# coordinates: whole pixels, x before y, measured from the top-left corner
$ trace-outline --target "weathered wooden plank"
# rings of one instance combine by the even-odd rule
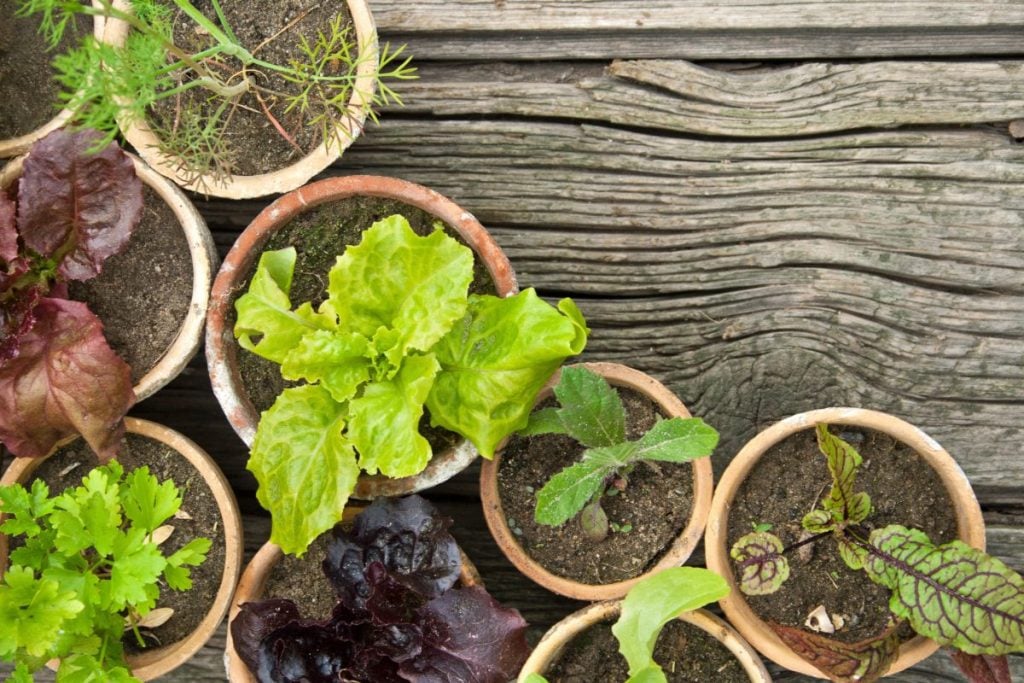
[[[649,57],[695,59],[806,58],[933,55],[1012,54],[1019,51],[1019,33],[1024,24],[1024,4],[1019,0],[975,0],[952,3],[940,0],[862,1],[810,0],[804,2],[667,0],[639,3],[622,3],[611,0],[563,0],[556,3],[520,0],[429,0],[413,3],[402,0],[377,0],[372,9],[383,38],[406,43],[419,59],[590,59]]]
[[[421,68],[421,80],[401,86],[405,108],[393,110],[404,113],[429,113],[439,116],[493,115],[544,118],[571,117],[575,119],[697,134],[748,137],[800,136],[828,132],[918,124],[958,124],[1006,121],[1024,117],[1024,62],[875,62],[859,64],[813,63],[792,67],[729,70],[701,67],[682,60],[614,61],[605,74],[599,65],[491,63],[471,66],[459,63],[427,64]]]

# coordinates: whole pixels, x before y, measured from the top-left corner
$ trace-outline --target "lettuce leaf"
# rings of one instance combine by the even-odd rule
[[[42,457],[49,453],[60,439],[80,433],[103,462],[116,453],[124,432],[123,416],[135,401],[129,366],[111,350],[102,334],[102,323],[84,304],[63,299],[43,298],[32,312],[36,319],[31,331],[21,337],[18,356],[0,364],[0,439],[16,455],[24,457]]]
[[[98,275],[106,258],[118,253],[124,248],[141,217],[143,198],[142,182],[137,178],[132,160],[113,143],[97,151],[93,151],[101,136],[94,131],[70,132],[61,128],[34,144],[24,162],[18,197],[18,228],[25,246],[44,256],[61,259],[57,272],[66,280],[86,280]]]
[[[18,257],[18,237],[15,222],[16,207],[13,201],[0,189],[0,261],[12,262]]]
[[[360,386],[369,381],[372,364],[370,358],[370,344],[366,338],[356,333],[344,333],[339,331],[315,330],[302,337],[297,346],[287,353],[281,366],[283,378],[290,380],[305,380],[310,383],[318,383],[329,391],[334,399],[340,403],[347,401],[355,396]]]
[[[285,552],[301,556],[312,541],[338,521],[359,474],[359,469],[351,443],[342,434],[345,424],[343,411],[327,390],[316,385],[287,388],[263,415],[258,427],[247,467],[256,477],[259,484],[257,499],[272,515],[271,541],[280,546]]]
[[[471,297],[468,313],[434,349],[442,368],[426,401],[432,423],[460,433],[472,441],[483,456],[492,457],[496,446],[505,436],[525,426],[535,399],[543,385],[567,357],[580,353],[585,345],[588,331],[576,305],[568,298],[559,302],[557,310],[545,302],[531,288],[505,299],[484,295]]]

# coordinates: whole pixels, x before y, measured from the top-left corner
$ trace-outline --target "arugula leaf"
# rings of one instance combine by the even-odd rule
[[[336,321],[331,314],[314,312],[311,304],[305,303],[293,312],[289,298],[297,251],[290,247],[281,250],[264,252],[261,256],[247,292],[235,301],[237,319],[234,329],[234,334],[243,348],[279,364],[283,362],[291,350],[295,348],[305,335],[314,330],[328,330],[336,328]],[[258,341],[253,341],[253,337],[259,337]]]
[[[563,524],[574,516],[592,499],[601,491],[608,477],[630,462],[630,458],[636,449],[636,445],[628,442],[611,447],[591,449],[587,451],[583,460],[562,470],[551,478],[538,492],[535,519],[538,523],[553,526]]]
[[[560,402],[558,416],[568,435],[583,445],[590,448],[616,445],[626,440],[625,411],[618,394],[603,377],[582,367],[567,367],[562,370],[560,381],[553,391]]]
[[[259,484],[257,499],[272,515],[271,540],[288,553],[301,555],[315,538],[338,522],[360,471],[352,444],[342,433],[346,416],[327,390],[316,384],[286,389],[263,415],[256,433],[247,467],[256,477]]]
[[[718,444],[719,436],[717,432],[700,418],[684,418],[676,417],[666,420],[660,420],[637,441],[637,449],[631,458],[635,460],[651,460],[678,463],[686,462],[710,455]]]
[[[629,664],[629,673],[639,678],[629,680],[663,680],[651,669],[661,670],[652,658],[657,638],[665,624],[684,612],[693,610],[724,597],[729,593],[729,587],[724,578],[705,569],[689,567],[676,567],[664,570],[634,585],[623,600],[620,617],[612,627],[612,631],[619,643],[619,650]]]
[[[150,472],[148,467],[143,466],[128,474],[120,494],[120,501],[126,516],[136,526],[150,533],[160,526],[177,512],[181,504],[181,498],[173,482],[169,480],[161,484]]]
[[[516,433],[524,436],[532,436],[548,434],[568,434],[567,428],[562,422],[557,408],[552,407],[536,410],[531,413],[527,425]]]
[[[375,223],[363,233],[361,244],[348,247],[329,273],[328,295],[331,306],[345,326],[370,340],[381,327],[399,332],[401,341],[399,348],[402,356],[409,350],[429,351],[465,313],[467,305],[467,291],[473,276],[473,253],[438,229],[426,237],[416,236],[404,215],[393,215]]]
[[[359,454],[359,467],[372,475],[379,471],[386,476],[396,478],[410,476],[424,470],[432,454],[430,444],[417,430],[423,411],[423,406],[440,365],[432,354],[423,356],[408,356],[397,374],[391,381],[380,381],[368,384],[362,396],[351,401],[350,407],[348,435]]]
[[[427,400],[433,426],[439,425],[466,436],[484,457],[491,458],[497,445],[504,437],[526,425],[530,409],[544,383],[566,358],[581,352],[586,341],[587,329],[580,326],[578,310],[570,300],[561,301],[557,310],[544,302],[531,287],[509,298],[471,295],[468,314],[434,347],[441,369]]]

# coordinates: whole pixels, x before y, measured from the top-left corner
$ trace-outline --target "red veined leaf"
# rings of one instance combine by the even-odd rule
[[[899,622],[891,620],[889,626],[879,636],[854,643],[846,643],[799,628],[768,622],[777,636],[797,654],[817,668],[835,683],[872,683],[884,675],[898,654],[899,638],[896,632]]]
[[[989,655],[978,655],[968,654],[962,651],[953,649],[949,651],[950,656],[959,669],[964,673],[970,683],[1011,683],[1008,661],[1006,655],[995,656]]]
[[[17,232],[15,225],[15,205],[1,189],[0,191],[0,261],[13,262],[18,255]]]
[[[99,136],[95,131],[72,132],[57,130],[36,143],[25,160],[19,189],[17,215],[18,229],[25,246],[44,256],[60,259],[58,273],[68,280],[86,280],[98,275],[105,259],[122,250],[142,217],[142,183],[136,176],[131,159],[113,143],[94,153],[89,152]]]
[[[124,431],[123,416],[135,401],[129,366],[111,350],[103,335],[101,321],[82,303],[62,299],[42,298],[34,310],[36,321],[30,332],[22,337],[18,357],[0,364],[0,440],[16,455],[24,457],[41,457],[47,454],[61,438],[80,433],[103,462],[115,455]]]

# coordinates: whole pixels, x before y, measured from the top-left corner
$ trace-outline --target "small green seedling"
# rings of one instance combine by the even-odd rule
[[[538,492],[534,519],[541,524],[558,527],[579,514],[586,536],[597,543],[607,537],[610,523],[600,503],[603,496],[616,495],[628,485],[628,477],[637,463],[658,461],[680,463],[709,456],[718,443],[718,432],[698,418],[659,420],[648,432],[635,441],[627,441],[625,409],[618,394],[603,377],[584,367],[565,367],[554,391],[560,407],[541,409],[533,413],[527,426],[519,433],[527,436],[545,434],[566,434],[586,447],[581,460],[554,475]]]
[[[1024,579],[1001,561],[957,540],[935,546],[922,531],[894,525],[873,529],[868,526],[873,507],[868,493],[855,491],[855,479],[863,459],[853,446],[831,433],[825,423],[815,426],[819,448],[826,458],[833,482],[828,495],[801,521],[805,530],[815,535],[787,547],[775,535],[759,529],[738,539],[731,550],[742,592],[751,596],[775,593],[790,575],[787,553],[826,536],[834,537],[842,560],[852,569],[865,571],[871,580],[892,590],[890,605],[894,618],[881,635],[851,645],[799,628],[770,624],[786,644],[836,681],[870,683],[883,675],[899,653],[898,625],[905,620],[915,632],[958,651],[953,657],[972,681],[998,681],[995,671],[1006,671],[1005,654],[1024,651]]]
[[[298,38],[302,57],[285,64],[261,59],[260,49],[287,34],[287,26],[258,45],[243,45],[229,24],[218,0],[210,0],[217,19],[207,17],[188,0],[130,0],[131,11],[111,0],[19,0],[19,16],[39,14],[41,32],[56,46],[74,15],[97,15],[126,22],[132,28],[123,47],[117,48],[88,35],[79,47],[55,58],[59,81],[64,86],[63,105],[74,113],[75,124],[104,132],[108,143],[118,132],[117,122],[134,123],[145,120],[161,140],[161,152],[180,158],[180,171],[190,177],[211,173],[220,177],[232,172],[233,154],[226,136],[226,126],[239,107],[260,110],[278,134],[296,148],[295,135],[300,127],[316,129],[323,143],[338,144],[348,140],[338,131],[355,129],[364,115],[376,120],[375,107],[402,100],[384,81],[415,79],[415,70],[398,50],[382,47],[379,61],[368,70],[364,67],[372,52],[359,49],[354,32],[339,13],[315,34]],[[175,11],[194,24],[194,35],[202,38],[190,48],[175,42],[173,22]],[[175,103],[173,121],[163,122],[150,115],[152,105],[165,100]],[[359,71],[367,71],[376,85],[376,91],[353,94]],[[192,91],[203,94],[194,99]]]
[[[752,527],[754,532],[764,532],[771,531],[774,525],[772,523],[763,522],[759,523],[752,523]]]
[[[619,644],[619,650],[629,665],[629,683],[666,683],[666,677],[661,667],[653,660],[653,652],[659,635],[666,624],[680,615],[721,599],[729,593],[728,584],[722,577],[706,569],[689,567],[675,567],[660,572],[634,585],[623,601],[620,616],[611,629]],[[529,674],[525,683],[547,683],[546,679],[538,674]]]
[[[174,528],[163,524],[178,511],[182,499],[173,481],[158,482],[144,466],[124,476],[123,467],[115,460],[90,472],[79,485],[51,498],[46,483],[37,479],[28,490],[20,485],[0,487],[0,511],[7,515],[0,532],[13,537],[22,537],[25,542],[10,553],[11,564],[0,583],[0,659],[17,665],[11,680],[20,683],[33,680],[32,674],[52,659],[60,658],[57,681],[135,681],[123,656],[122,637],[130,630],[141,647],[145,645],[139,627],[156,626],[155,615],[166,621],[170,608],[156,609],[161,583],[178,592],[192,588],[189,566],[202,564],[211,545],[209,538],[198,538],[166,557],[159,546]]]

